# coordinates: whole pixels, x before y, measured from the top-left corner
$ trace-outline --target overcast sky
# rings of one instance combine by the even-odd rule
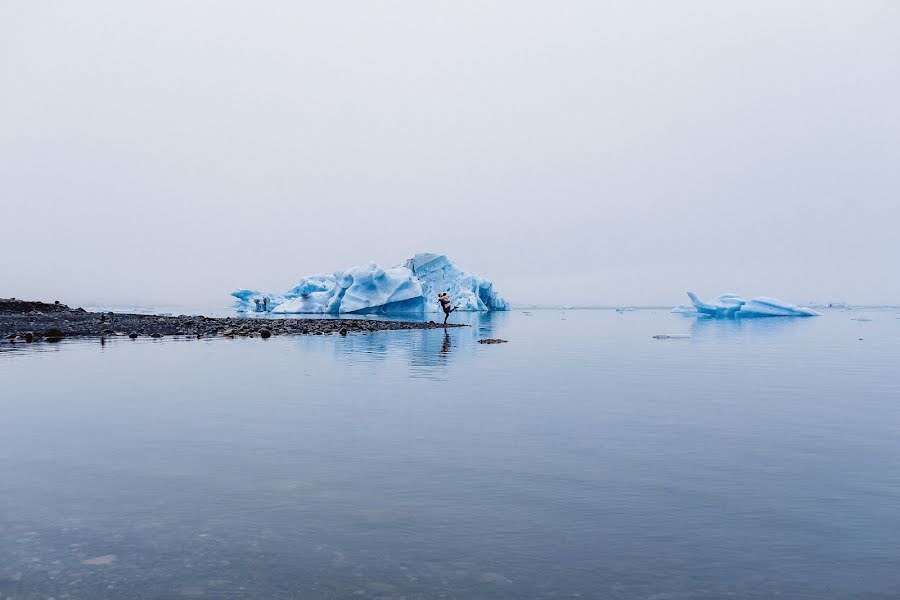
[[[464,2],[53,2],[0,0],[0,295],[90,303],[175,303],[224,306],[235,287],[285,291],[301,277],[374,260],[388,267],[421,250],[447,253],[462,267],[486,276],[514,303],[679,303],[690,288],[707,297],[726,291],[798,301],[900,302],[900,1],[854,1]]]

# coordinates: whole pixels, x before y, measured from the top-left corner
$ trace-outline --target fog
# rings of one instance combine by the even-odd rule
[[[237,286],[284,291],[305,274],[325,272],[373,260],[389,267],[420,251],[446,252],[461,266],[489,278],[514,303],[675,304],[689,288],[707,297],[726,291],[796,301],[900,302],[900,207],[900,2],[725,2],[515,2],[6,2],[0,3],[0,214],[4,250],[0,255],[0,294],[71,303],[171,303],[223,305]]]

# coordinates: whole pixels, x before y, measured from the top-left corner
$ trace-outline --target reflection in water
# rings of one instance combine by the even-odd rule
[[[372,333],[361,335],[351,335],[334,340],[333,348],[338,358],[348,365],[401,361],[406,364],[412,377],[443,380],[447,377],[443,370],[462,356],[475,351],[477,347],[476,340],[486,337],[495,337],[508,321],[509,313],[503,312],[473,313],[455,313],[465,327],[449,327],[445,329],[411,330]],[[322,346],[317,340],[303,337],[295,339],[295,343],[303,349]]]
[[[449,353],[451,348],[451,339],[448,331],[445,328],[444,334],[444,338],[443,343],[441,349],[441,353],[444,354]]]
[[[791,317],[722,319],[695,317],[689,329],[693,338],[739,339],[743,336],[763,337],[780,335],[802,326],[808,327],[812,324],[810,318]]]

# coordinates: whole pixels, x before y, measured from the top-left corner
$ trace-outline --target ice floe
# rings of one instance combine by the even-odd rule
[[[692,304],[692,308],[686,305],[678,305],[671,311],[686,314],[695,314],[702,317],[723,319],[730,318],[787,317],[798,317],[821,316],[818,312],[806,307],[801,307],[770,297],[757,297],[748,301],[742,297],[731,293],[722,294],[712,299],[704,301],[692,292],[687,292]]]

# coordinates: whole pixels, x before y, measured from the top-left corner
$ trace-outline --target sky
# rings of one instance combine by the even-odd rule
[[[462,267],[493,280],[498,290],[515,303],[578,304],[675,304],[686,300],[685,291],[775,296],[790,301],[900,302],[900,1],[602,1],[180,2],[0,2],[0,297],[55,299],[74,305],[127,303],[225,306],[237,287],[285,291],[301,277],[373,261],[392,267],[419,251],[445,252]]]

